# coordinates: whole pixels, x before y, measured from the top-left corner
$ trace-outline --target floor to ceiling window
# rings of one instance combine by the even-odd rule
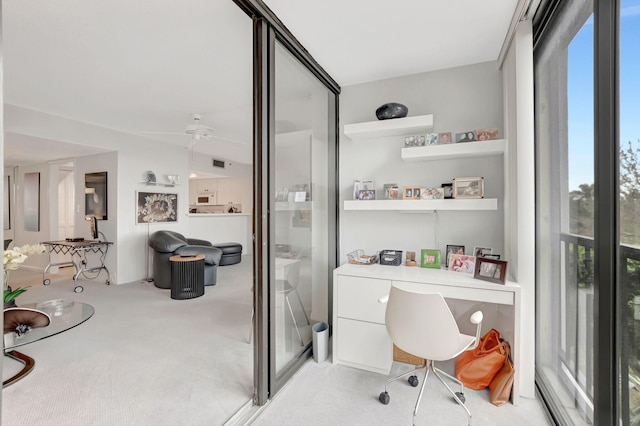
[[[640,218],[640,79],[637,73],[640,41],[640,0],[580,0],[573,2],[553,2],[551,19],[541,19],[535,51],[536,111],[537,319],[536,381],[556,420],[562,424],[603,424],[640,425]]]

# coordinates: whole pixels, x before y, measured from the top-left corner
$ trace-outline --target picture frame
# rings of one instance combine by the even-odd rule
[[[466,273],[472,275],[474,275],[476,267],[476,257],[468,255],[453,253],[449,255],[447,270],[460,273]]]
[[[405,136],[404,140],[404,144],[405,148],[425,146],[426,140],[425,136],[423,135],[415,135],[413,136]]]
[[[453,199],[479,199],[484,198],[484,177],[465,177],[463,178],[453,178]]]
[[[486,255],[490,255],[492,252],[492,248],[476,246],[474,246],[473,254],[477,257],[485,257]]]
[[[423,200],[429,200],[444,199],[444,189],[442,188],[423,188],[421,189],[420,198]]]
[[[361,189],[358,194],[357,197],[358,200],[375,200],[376,198],[376,191],[373,189]]]
[[[136,224],[177,222],[178,214],[177,208],[178,204],[178,194],[174,193],[160,193],[136,191]]]
[[[389,183],[383,185],[383,195],[384,199],[397,199],[398,197],[398,185],[395,183]]]
[[[496,128],[488,128],[486,129],[478,129],[476,132],[476,140],[479,141],[495,140],[498,139],[498,129]]]
[[[436,249],[421,249],[421,267],[426,268],[441,269],[441,254],[440,250]]]
[[[405,200],[419,200],[422,187],[418,186],[404,186],[403,189],[403,195],[402,199]]]
[[[486,254],[482,257],[485,258],[499,260],[501,256],[500,254]]]
[[[453,197],[453,183],[442,183],[441,186],[443,190],[444,194],[444,199],[452,199]]]
[[[426,145],[437,145],[438,143],[438,133],[428,133],[426,136]]]
[[[147,183],[156,183],[156,176],[154,172],[152,171],[147,171],[146,174]]]
[[[105,170],[104,172],[85,173],[85,216],[94,216],[99,220],[108,220],[108,192],[107,190],[108,174]]]
[[[354,180],[353,195],[353,200],[357,200],[359,191],[362,189],[362,182],[359,180]]]
[[[446,245],[446,257],[445,261],[446,265],[445,265],[448,269],[449,263],[449,256],[452,254],[464,254],[465,252],[465,246],[463,245]]]
[[[451,132],[442,132],[438,134],[438,144],[449,144],[453,143],[452,135]]]
[[[483,257],[481,258],[477,258],[475,267],[474,278],[500,284],[505,284],[507,267],[507,261],[492,259]]]
[[[477,140],[476,137],[476,131],[474,130],[467,130],[469,131],[459,132],[461,133],[456,133],[455,138],[455,142],[458,143],[472,142]]]
[[[40,232],[40,173],[37,172],[24,173],[23,184],[23,205],[24,229],[26,231]]]

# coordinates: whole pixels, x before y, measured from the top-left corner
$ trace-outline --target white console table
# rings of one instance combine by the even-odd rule
[[[512,354],[516,371],[514,380],[513,403],[517,404],[519,400],[520,310],[520,285],[509,281],[504,285],[474,279],[471,275],[439,269],[400,266],[344,264],[334,270],[333,313],[333,363],[389,375],[393,360],[393,344],[387,333],[385,325],[385,305],[378,302],[379,298],[388,294],[392,285],[425,292],[439,292],[445,297],[463,333],[475,334],[475,326],[469,322],[470,314],[481,308],[484,315],[482,334],[495,327],[512,346]]]

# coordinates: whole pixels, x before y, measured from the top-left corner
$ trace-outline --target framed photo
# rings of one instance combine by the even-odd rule
[[[353,197],[354,200],[357,200],[359,191],[362,189],[362,182],[359,180],[354,180]]]
[[[448,270],[456,272],[472,274],[473,275],[475,271],[476,258],[473,256],[453,253],[449,255],[448,262]]]
[[[489,259],[499,260],[500,258],[500,254],[486,254],[482,257]]]
[[[466,132],[456,133],[455,141],[456,143],[460,143],[476,141],[476,131],[464,131]]]
[[[428,133],[426,136],[426,145],[437,145],[438,143],[438,133]]]
[[[136,212],[136,221],[138,224],[151,223],[177,222],[177,216],[178,194],[172,193],[160,193],[136,192],[136,203],[137,207]]]
[[[452,135],[451,132],[444,132],[438,134],[438,144],[449,144],[453,143]]]
[[[486,258],[478,258],[476,261],[474,277],[475,278],[500,284],[504,284],[505,282],[507,266],[507,262],[505,261]]]
[[[473,252],[475,257],[484,257],[492,253],[492,248],[483,247],[475,246]]]
[[[453,198],[460,199],[467,198],[475,199],[484,198],[484,177],[469,177],[465,178],[453,178]]]
[[[440,250],[434,249],[421,249],[421,267],[426,268],[430,268],[441,269],[441,254]]]
[[[425,146],[426,140],[425,136],[423,135],[419,135],[415,136],[405,136],[404,143],[405,148],[412,147],[414,147]]]
[[[362,185],[361,189],[364,190],[374,190],[374,184],[373,180],[369,179],[365,180],[362,180]]]
[[[376,198],[376,191],[373,189],[361,189],[358,194],[357,199],[360,200],[375,200]]]
[[[403,195],[402,199],[405,200],[418,200],[420,199],[421,191],[422,188],[419,186],[407,186],[403,187]]]
[[[152,171],[147,171],[146,174],[146,178],[148,183],[156,183],[156,176],[154,172]]]
[[[498,129],[496,128],[492,128],[488,129],[481,129],[477,130],[476,135],[477,140],[479,141],[494,140],[498,139]]]
[[[453,197],[453,183],[443,183],[441,186],[443,190],[444,195],[444,199],[452,199]]]
[[[395,183],[389,183],[383,185],[383,193],[384,199],[397,199],[398,197],[398,185]]]
[[[447,245],[446,248],[446,258],[445,262],[447,267],[449,266],[449,256],[452,254],[460,254],[464,255],[465,251],[465,246],[461,245]]]
[[[444,199],[444,189],[442,188],[422,188],[421,191],[421,199],[423,200],[427,200]]]

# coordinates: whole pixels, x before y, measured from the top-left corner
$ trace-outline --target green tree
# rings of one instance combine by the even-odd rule
[[[593,237],[594,201],[594,184],[585,184],[579,185],[579,190],[571,191],[569,195],[570,233],[583,236]]]
[[[640,139],[634,148],[630,140],[625,148],[620,150],[620,242],[628,245],[640,246]]]

